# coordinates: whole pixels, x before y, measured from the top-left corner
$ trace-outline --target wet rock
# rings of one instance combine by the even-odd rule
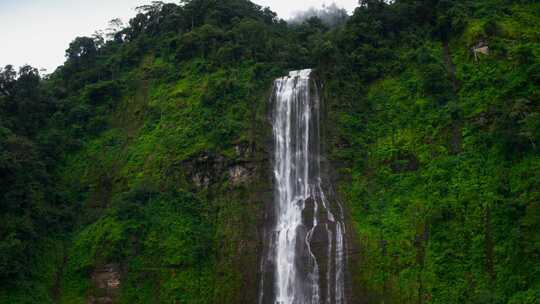
[[[231,185],[236,186],[245,183],[249,181],[250,175],[250,171],[244,167],[240,165],[236,165],[230,168],[229,169],[229,181]]]
[[[212,184],[218,181],[223,175],[224,170],[225,166],[225,160],[222,156],[218,155],[208,154],[205,153],[189,160],[184,162],[183,166],[185,169],[188,177],[193,183],[196,187],[201,188],[208,188]]]
[[[209,186],[210,182],[210,178],[202,173],[198,172],[193,175],[192,180],[195,185],[200,188],[205,188]]]

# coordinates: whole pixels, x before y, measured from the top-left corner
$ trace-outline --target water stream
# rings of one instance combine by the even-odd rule
[[[263,258],[260,294],[259,300],[260,304],[346,304],[345,289],[345,226],[343,222],[343,210],[338,201],[329,199],[325,194],[321,165],[320,113],[321,105],[317,86],[311,76],[313,71],[307,70],[291,71],[289,75],[275,80],[272,101],[273,148],[274,197],[274,203],[271,213],[269,231],[266,235],[266,250]]]

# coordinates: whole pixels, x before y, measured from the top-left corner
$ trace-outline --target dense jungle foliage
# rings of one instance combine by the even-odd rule
[[[134,19],[108,36],[76,37],[66,51],[66,62],[53,73],[42,78],[35,68],[5,66],[0,75],[0,303],[191,303],[255,303],[257,283],[258,233],[265,196],[271,193],[271,177],[267,177],[268,150],[267,98],[273,79],[295,69],[311,67],[318,71],[326,107],[327,153],[335,168],[337,188],[348,207],[357,248],[350,255],[356,303],[540,303],[540,21],[540,5],[534,1],[486,0],[361,0],[351,17],[330,24],[316,17],[289,25],[270,10],[244,0],[184,0],[177,4],[157,2],[140,8]],[[120,288],[112,291],[99,285],[102,269],[113,269],[120,277]]]

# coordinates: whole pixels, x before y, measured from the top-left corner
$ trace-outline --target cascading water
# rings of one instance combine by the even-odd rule
[[[274,142],[274,160],[275,198],[266,235],[266,247],[261,269],[262,270],[259,304],[346,304],[345,289],[345,226],[343,222],[343,210],[338,201],[330,202],[325,195],[321,173],[320,146],[320,100],[317,87],[311,77],[312,71],[308,70],[292,71],[289,75],[275,80],[272,100],[272,118]]]

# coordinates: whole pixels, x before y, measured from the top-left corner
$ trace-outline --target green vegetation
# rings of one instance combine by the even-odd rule
[[[268,93],[274,78],[296,68],[315,67],[322,82],[327,114],[327,152],[336,168],[338,189],[347,203],[360,255],[351,256],[355,296],[370,303],[531,303],[540,302],[540,159],[538,151],[540,131],[540,6],[532,1],[482,0],[451,0],[395,1],[363,0],[347,22],[327,23],[314,17],[291,25],[277,19],[275,14],[246,0],[186,0],[177,5],[158,2],[142,7],[126,28],[118,28],[110,36],[78,37],[68,47],[65,64],[43,79],[33,67],[26,66],[17,71],[7,65],[0,73],[0,303],[98,303],[108,296],[119,303],[254,303],[257,292],[258,231],[269,186],[267,141],[271,132],[266,122]],[[119,291],[100,287],[99,272],[111,268],[121,277]],[[489,54],[473,53],[472,47],[489,47]],[[244,179],[234,179],[234,168],[240,168]]]
[[[497,1],[443,2],[452,9],[443,9],[434,4],[429,17],[403,0],[390,5],[366,0],[335,41],[334,49],[343,50],[334,58],[342,70],[320,69],[325,74],[326,94],[331,107],[329,122],[334,121],[332,155],[343,177],[339,184],[355,223],[361,255],[353,270],[357,285],[364,288],[362,295],[374,302],[411,303],[536,303],[540,300],[539,231],[540,158],[538,152],[540,82],[537,71],[540,63],[539,4]],[[481,42],[489,46],[489,55],[473,54],[471,48]]]
[[[258,196],[268,179],[260,177],[260,159],[265,156],[263,151],[266,93],[273,79],[286,70],[271,62],[288,60],[276,48],[255,43],[259,35],[276,37],[289,34],[286,26],[279,26],[274,14],[246,1],[231,1],[226,6],[214,1],[192,1],[182,6],[158,3],[142,8],[127,28],[116,33],[114,39],[106,41],[101,37],[79,37],[72,42],[66,52],[66,63],[45,79],[41,79],[34,68],[24,67],[17,73],[9,66],[1,71],[1,151],[0,180],[2,187],[0,261],[0,303],[86,303],[89,298],[100,302],[100,297],[113,297],[121,303],[209,303],[225,298],[236,304],[248,295],[242,290],[245,273],[257,268],[257,217],[261,216],[262,204]],[[100,270],[111,265],[120,273],[122,287],[119,293],[104,292],[94,278]],[[231,169],[241,165],[249,179],[239,182],[230,179]],[[256,294],[256,277],[251,288]],[[200,13],[195,19],[191,11]],[[162,18],[168,22],[156,24]]]

